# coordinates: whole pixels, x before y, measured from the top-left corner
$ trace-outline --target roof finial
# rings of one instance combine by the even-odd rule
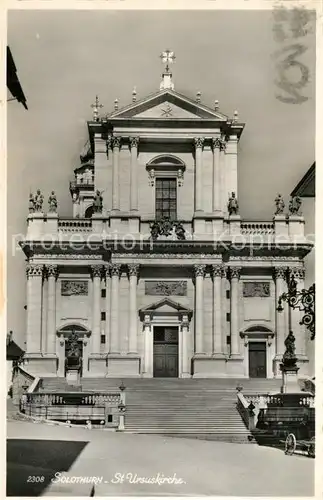
[[[98,109],[103,107],[103,105],[99,103],[99,99],[98,96],[96,96],[94,105],[93,103],[92,105],[91,103],[91,107],[93,108],[93,119],[94,121],[98,121],[99,119],[98,113]]]
[[[137,94],[136,87],[134,87],[132,93],[132,102],[136,102]]]
[[[174,52],[168,49],[161,53],[160,57],[163,63],[167,63],[164,71],[162,75],[163,79],[160,85],[160,90],[169,89],[173,90],[174,89],[174,85],[172,81],[172,74],[170,71],[170,67],[169,65],[173,63],[176,59],[175,54]]]
[[[238,122],[239,114],[238,116],[238,111],[236,110],[234,111],[233,122],[236,123]]]
[[[119,106],[119,103],[117,97],[114,102],[114,110],[117,111]]]
[[[216,100],[214,102],[214,109],[216,112],[219,108],[219,102],[220,101]]]
[[[200,103],[201,101],[201,93],[199,90],[196,94],[196,99],[197,103]]]

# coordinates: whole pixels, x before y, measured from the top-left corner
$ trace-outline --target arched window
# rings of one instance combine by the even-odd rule
[[[90,205],[85,211],[85,218],[91,218],[93,214],[94,210],[93,205]]]
[[[155,215],[156,221],[166,217],[171,220],[177,220],[177,187],[182,185],[183,178],[183,174],[185,170],[185,163],[179,158],[170,154],[166,154],[164,155],[160,155],[152,159],[146,166],[149,176],[151,182],[151,186],[155,186]]]

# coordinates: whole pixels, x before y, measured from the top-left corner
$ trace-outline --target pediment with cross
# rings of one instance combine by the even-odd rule
[[[115,111],[107,116],[107,120],[120,119],[162,119],[172,120],[187,119],[211,120],[223,122],[227,122],[228,118],[227,116],[200,103],[169,89],[165,89],[121,109]]]

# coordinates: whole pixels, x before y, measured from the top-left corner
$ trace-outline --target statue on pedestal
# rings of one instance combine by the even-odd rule
[[[178,240],[185,240],[186,238],[185,232],[185,228],[183,226],[180,222],[176,222],[174,223],[175,233],[176,235]]]
[[[94,199],[93,208],[94,206],[94,213],[102,213],[103,205],[103,198],[99,190],[97,190]]]
[[[285,204],[281,194],[278,194],[275,200],[276,209],[275,214],[275,215],[279,215],[283,214],[285,206]]]
[[[296,365],[297,359],[295,352],[295,337],[292,331],[290,331],[284,342],[286,348],[282,359],[282,365],[283,369],[294,369],[298,367]]]
[[[54,213],[58,212],[57,211],[57,207],[58,205],[56,195],[54,191],[52,191],[50,195],[48,200],[49,208],[49,212]]]
[[[228,207],[228,211],[230,216],[233,215],[238,215],[239,211],[239,207],[237,199],[234,192],[232,192],[231,195],[230,199],[229,197]]]
[[[300,209],[302,202],[300,197],[298,196],[293,196],[295,197],[291,197],[289,204],[289,211],[290,215],[301,215],[300,210]]]
[[[34,197],[32,193],[30,193],[29,198],[29,213],[34,213],[35,209],[35,202]]]
[[[35,212],[42,212],[42,209],[44,198],[40,190],[41,189],[38,189],[35,196],[34,200],[35,208]]]

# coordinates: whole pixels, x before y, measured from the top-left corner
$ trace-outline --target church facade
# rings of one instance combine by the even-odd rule
[[[78,377],[260,377],[267,378],[280,377],[279,367],[285,347],[284,342],[289,330],[294,332],[301,375],[306,375],[308,362],[306,351],[308,333],[300,323],[300,312],[296,310],[277,311],[278,297],[287,290],[286,277],[294,275],[299,287],[304,288],[304,258],[311,249],[304,235],[304,220],[297,209],[285,214],[283,203],[278,200],[275,214],[271,221],[246,221],[239,214],[238,161],[239,141],[244,128],[236,112],[231,119],[219,111],[218,102],[211,108],[202,104],[200,92],[194,100],[175,91],[168,63],[159,90],[139,101],[134,90],[130,105],[120,109],[116,100],[114,112],[100,119],[98,101],[94,106],[94,117],[88,124],[89,141],[70,184],[73,214],[69,219],[59,217],[55,195],[51,195],[48,211],[43,208],[43,198],[31,197],[26,238],[21,245],[27,257],[27,332],[25,361],[26,369],[37,376],[59,376],[74,380]]]

